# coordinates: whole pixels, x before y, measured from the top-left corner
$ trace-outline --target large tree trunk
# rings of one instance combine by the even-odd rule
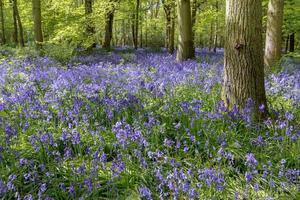
[[[105,22],[105,33],[103,47],[104,48],[109,50],[111,47],[111,42],[113,34],[113,26],[114,14],[114,10],[112,10],[106,13]]]
[[[264,58],[265,66],[269,68],[275,64],[280,60],[281,54],[282,36],[283,14],[284,0],[269,0],[268,8],[267,21],[266,39],[265,46],[265,53]]]
[[[42,28],[41,11],[41,4],[40,0],[32,0],[32,10],[33,14],[34,28],[34,34],[36,46],[37,49],[41,49],[42,47],[43,39]]]
[[[254,118],[258,119],[264,116],[267,110],[265,89],[264,82],[264,70],[262,40],[262,9],[261,0],[226,0],[226,31],[224,63],[224,83],[222,91],[222,98],[226,106],[231,109],[236,105],[241,110],[245,107],[248,100],[251,99],[254,101],[254,106],[252,112]],[[259,108],[263,103],[265,112],[260,112]]]
[[[178,40],[177,61],[181,61],[189,59],[194,58],[193,36],[192,29],[191,12],[190,1],[191,0],[177,0],[178,20],[179,37]]]
[[[290,36],[290,46],[289,50],[290,52],[294,52],[295,46],[295,33],[292,33]]]

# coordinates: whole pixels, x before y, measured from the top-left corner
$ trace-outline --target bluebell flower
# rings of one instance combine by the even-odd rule
[[[153,198],[152,199],[152,194],[150,190],[145,186],[141,186],[139,189],[139,193],[141,197],[147,199],[148,200],[152,200]]]
[[[72,136],[71,141],[72,139],[72,144],[77,145],[75,144],[80,144],[81,137],[79,132],[75,129],[73,129],[72,132]]]
[[[24,200],[33,200],[33,196],[30,194],[28,194],[24,196]]]
[[[246,172],[245,175],[246,182],[249,183],[253,180],[253,176],[251,172]]]
[[[257,167],[258,163],[258,162],[255,157],[253,153],[250,153],[246,154],[246,165],[250,168],[255,169]]]

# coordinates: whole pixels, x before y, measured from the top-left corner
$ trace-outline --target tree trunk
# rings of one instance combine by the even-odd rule
[[[165,47],[167,48],[168,52],[172,54],[174,51],[174,41],[175,23],[175,14],[174,5],[172,4],[164,4],[164,9],[166,17],[166,30]]]
[[[7,43],[6,42],[5,31],[4,16],[3,9],[3,4],[2,0],[0,0],[0,9],[1,25],[1,39],[0,43],[3,44]]]
[[[13,42],[16,44],[14,45],[18,45],[18,29],[17,18],[15,6],[15,2],[16,1],[12,0],[10,2],[12,6],[13,12],[13,23],[14,27],[13,38]]]
[[[111,48],[111,42],[113,34],[113,26],[114,14],[114,10],[110,11],[106,13],[105,26],[105,33],[103,47],[104,48],[108,50]]]
[[[251,113],[255,119],[259,119],[267,114],[266,98],[264,82],[264,73],[262,33],[262,9],[261,0],[226,0],[226,22],[225,26],[226,31],[224,63],[224,81],[222,91],[222,98],[226,106],[230,109],[234,108],[236,105],[241,110],[245,107],[248,100],[251,99],[254,101],[254,108]],[[259,107],[264,104],[264,112],[260,112]]]
[[[148,19],[147,14],[146,12],[145,19],[145,47],[148,47]]]
[[[32,10],[33,14],[34,28],[34,34],[36,46],[37,49],[41,49],[42,47],[43,40],[41,16],[41,4],[40,0],[32,0]]]
[[[190,0],[177,0],[178,20],[179,37],[178,40],[177,60],[179,61],[183,61],[189,59],[194,58],[194,52],[193,41],[192,28],[191,13]]]
[[[216,8],[217,17],[216,15],[215,27],[214,44],[214,48],[213,50],[216,54],[218,43],[217,45],[218,41],[218,22],[219,24],[218,19],[219,4],[218,0],[216,2],[215,8]]]
[[[17,0],[11,0],[12,5],[13,9],[13,16],[14,26],[14,30],[13,39],[15,44],[17,45],[18,43],[18,26],[19,28],[20,42],[20,46],[23,47],[25,46],[24,41],[23,29],[19,13],[18,11]]]
[[[86,28],[86,32],[89,36],[94,34],[95,32],[95,28],[92,22],[91,16],[93,12],[92,1],[94,0],[85,0],[85,14],[87,22]]]
[[[15,4],[15,11],[17,19],[19,29],[20,41],[20,46],[23,47],[25,46],[24,39],[23,28],[21,20],[19,13],[17,4],[17,0],[14,0]]]
[[[171,30],[172,26],[171,11],[171,5],[165,3],[163,6],[166,17],[166,31],[165,44],[165,48],[169,49],[170,43]]]
[[[196,23],[197,12],[199,4],[198,6],[198,0],[193,0],[192,3],[191,17],[192,23],[192,35],[193,49],[195,46],[194,47],[195,38],[195,32],[194,27]]]
[[[169,40],[170,38],[169,42],[169,46],[168,49],[169,53],[173,54],[174,52],[175,47],[174,49],[175,30],[175,20],[176,16],[175,9],[176,8],[172,7],[172,16],[171,20],[172,20],[170,33]]]
[[[264,58],[265,66],[269,68],[275,64],[279,61],[281,56],[282,34],[283,16],[284,0],[269,0],[268,8],[267,21],[266,39],[265,46],[265,51]]]
[[[139,14],[140,0],[136,0],[136,8],[134,16],[134,20],[132,28],[133,28],[133,40],[134,48],[137,49],[138,47],[138,37],[139,31],[138,33],[139,29]]]
[[[214,39],[213,34],[214,34],[213,31],[214,33],[213,28],[213,20],[210,24],[210,32],[209,47],[209,51],[211,51],[213,47],[213,37]]]
[[[289,50],[290,52],[294,52],[295,46],[295,33],[292,33],[290,36],[290,46]]]
[[[140,30],[140,46],[139,44],[140,48],[143,48],[143,26],[142,21],[141,19]]]
[[[290,36],[288,33],[286,40],[285,51],[285,53],[288,53],[289,44]]]

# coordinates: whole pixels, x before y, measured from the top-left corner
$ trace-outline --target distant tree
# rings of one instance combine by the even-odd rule
[[[133,18],[132,25],[132,32],[134,48],[137,49],[138,47],[138,42],[139,26],[139,16],[140,4],[140,0],[136,0],[135,8],[135,12],[132,15],[132,20]]]
[[[10,0],[11,6],[12,4],[13,22],[13,26],[14,26],[13,30],[14,30],[12,35],[13,39],[13,43],[14,41],[15,45],[18,45],[18,29],[17,18],[15,8],[15,2],[14,0]]]
[[[24,34],[23,27],[19,11],[18,7],[18,3],[17,0],[13,0],[14,2],[14,12],[17,18],[18,25],[19,29],[20,39],[20,46],[23,47],[25,46],[24,38]]]
[[[115,9],[113,5],[112,8],[106,9],[109,11],[106,11],[105,16],[105,32],[104,39],[103,48],[110,49],[111,47],[111,42],[113,35],[113,27],[114,15]]]
[[[33,15],[34,29],[34,34],[35,42],[37,49],[43,48],[42,47],[43,39],[42,27],[41,12],[41,1],[39,0],[32,0],[32,11]]]
[[[191,11],[190,0],[177,0],[177,5],[178,25],[178,29],[179,35],[178,40],[177,59],[178,61],[182,61],[193,58],[194,56],[193,36],[192,29]]]
[[[215,23],[214,38],[214,46],[213,51],[215,52],[217,51],[218,41],[218,28],[219,24],[218,15],[216,15]],[[216,0],[215,5],[216,12],[218,13],[219,9],[219,2],[220,1]]]
[[[284,5],[284,0],[269,0],[268,8],[267,21],[266,40],[265,45],[265,49],[264,60],[266,67],[270,68],[273,65],[279,60],[281,56],[282,38],[283,13]]]
[[[93,0],[86,0],[84,1],[85,9],[85,13],[87,21],[86,30],[87,35],[91,35],[95,33],[95,28],[92,22],[91,21],[90,17],[93,12]]]
[[[4,19],[4,15],[3,6],[4,4],[2,0],[0,0],[0,16],[1,20],[0,18],[1,22],[1,39],[0,43],[3,44],[7,43],[6,42],[5,31],[5,26],[4,22],[5,23]]]
[[[289,50],[290,52],[294,52],[295,50],[295,33],[292,33],[289,38],[290,40],[290,46]]]
[[[238,106],[240,110],[246,106],[249,99],[250,99],[254,102],[252,116],[256,119],[263,117],[267,110],[266,103],[266,98],[264,82],[264,73],[262,32],[262,7],[261,0],[226,0],[226,29],[225,36],[224,75],[224,82],[222,92],[222,98],[229,109],[231,109],[235,106]],[[265,108],[261,107],[265,112],[261,112],[259,108],[262,104]]]
[[[20,43],[20,46],[23,47],[25,46],[24,39],[23,28],[21,20],[18,9],[18,4],[17,0],[12,0],[13,13],[14,27],[14,33],[13,38],[14,36],[14,41],[17,45],[18,44],[18,40]],[[19,41],[18,39],[18,30],[19,32],[20,40]],[[19,27],[19,31],[18,29]]]

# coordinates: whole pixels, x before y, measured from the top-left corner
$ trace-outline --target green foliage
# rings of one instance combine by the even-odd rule
[[[66,63],[74,56],[75,50],[75,46],[73,46],[69,43],[65,42],[63,42],[59,44],[46,43],[43,47],[43,53],[51,58],[52,58],[62,63]]]

